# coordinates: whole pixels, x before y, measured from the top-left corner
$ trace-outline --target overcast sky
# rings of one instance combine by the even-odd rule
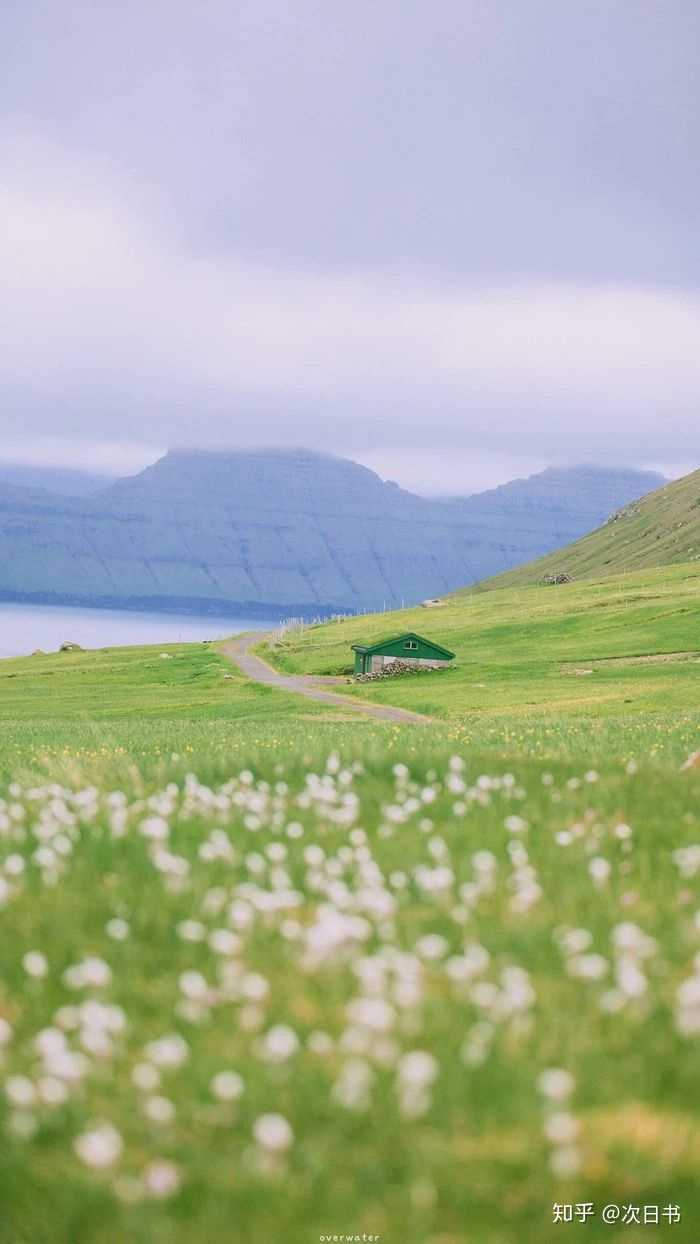
[[[170,446],[305,445],[347,454],[422,492],[470,490],[555,462],[657,465],[675,473],[700,465],[700,97],[700,5],[697,0],[205,0],[4,0],[0,22],[0,456],[7,460],[70,464],[120,472],[136,469]]]

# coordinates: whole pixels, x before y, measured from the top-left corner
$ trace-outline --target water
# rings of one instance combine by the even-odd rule
[[[271,621],[238,617],[206,617],[138,612],[0,603],[0,657],[27,655],[37,649],[56,651],[64,641],[75,642],[87,648],[182,642],[221,638],[247,630],[265,630],[276,624]]]

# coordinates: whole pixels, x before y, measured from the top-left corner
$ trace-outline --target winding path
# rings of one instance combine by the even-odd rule
[[[250,679],[286,691],[290,691],[311,699],[379,720],[400,724],[428,725],[432,718],[400,708],[363,702],[322,688],[325,679],[304,675],[294,675],[279,673],[251,650],[265,638],[259,632],[251,635],[243,635],[217,645],[218,649],[239,668],[244,675]]]

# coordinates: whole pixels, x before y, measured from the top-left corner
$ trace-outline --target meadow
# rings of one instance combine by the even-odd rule
[[[297,723],[331,715],[310,701],[300,709],[298,699],[247,681],[211,644],[197,643],[38,654],[0,661],[0,721],[3,743],[0,755],[0,777],[7,779],[26,772],[89,771],[102,778],[112,765],[117,776],[134,765],[154,774],[180,754],[184,765],[195,753],[208,763],[211,758],[229,754],[243,732],[254,750],[263,736],[274,741],[285,722]]]
[[[377,1236],[385,1244],[539,1244],[556,1233],[594,1241],[698,1240],[697,1042],[700,1032],[700,769],[680,766],[698,744],[697,583],[682,573],[665,596],[652,576],[591,592],[457,598],[440,612],[355,620],[291,633],[267,656],[288,668],[338,672],[353,638],[412,627],[444,641],[460,655],[455,670],[360,690],[412,708],[429,699],[438,720],[428,728],[350,721],[320,705],[247,682],[208,644],[47,655],[0,662],[0,1195],[1,1244],[206,1244],[215,1239],[301,1244],[335,1234]],[[553,1206],[592,1205],[591,1216],[555,1226]],[[603,1206],[620,1206],[617,1224],[602,1223]]]
[[[403,631],[417,631],[457,653],[454,665],[438,673],[345,688],[352,696],[413,709],[449,722],[462,723],[509,716],[601,718],[659,711],[692,712],[698,709],[700,678],[700,566],[695,563],[552,587],[533,586],[478,593],[466,591],[445,598],[444,606],[431,610],[417,608],[293,629],[260,648],[263,656],[279,668],[292,673],[340,674],[352,672],[351,643],[371,643]]]

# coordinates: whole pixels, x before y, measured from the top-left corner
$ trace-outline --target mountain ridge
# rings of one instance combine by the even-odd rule
[[[540,582],[548,575],[563,574],[576,580],[700,560],[700,469],[629,502],[612,513],[603,524],[580,539],[545,556],[477,584],[472,590],[492,590],[503,587],[524,586]]]
[[[567,542],[643,491],[655,477],[640,472],[566,467],[450,503],[419,496],[342,457],[302,450],[172,451],[134,476],[122,478],[86,498],[59,497],[40,490],[19,490],[0,483],[0,598],[30,601],[261,616],[323,616],[396,606],[451,591]]]

